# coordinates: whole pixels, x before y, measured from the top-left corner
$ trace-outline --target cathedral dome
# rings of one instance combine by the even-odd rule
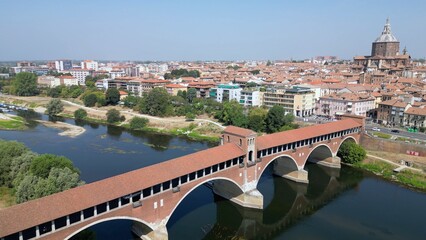
[[[381,35],[374,41],[377,42],[398,42],[398,41],[394,35],[393,35],[391,31],[391,27],[389,21],[389,19],[387,19],[386,24],[385,23],[384,29]]]

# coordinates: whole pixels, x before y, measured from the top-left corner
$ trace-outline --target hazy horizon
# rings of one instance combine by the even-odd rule
[[[335,0],[305,1],[228,1],[220,0],[212,2],[202,1],[139,1],[135,0],[121,1],[83,1],[61,2],[45,0],[35,1],[22,1],[2,0],[0,4],[1,9],[8,9],[0,14],[0,26],[4,35],[0,40],[0,61],[38,60],[43,61],[58,59],[90,59],[108,61],[205,61],[296,60],[309,59],[316,56],[336,56],[340,59],[349,60],[358,55],[370,55],[371,44],[381,33],[387,17],[390,18],[393,33],[400,42],[400,50],[406,47],[412,58],[424,58],[426,54],[426,46],[423,41],[426,36],[426,16],[423,12],[426,6],[426,1],[416,0],[405,3],[396,0],[358,1]]]

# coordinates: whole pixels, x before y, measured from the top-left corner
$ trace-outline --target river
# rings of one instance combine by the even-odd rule
[[[274,176],[271,169],[266,170],[257,187],[264,197],[264,210],[253,210],[241,208],[222,198],[215,196],[207,186],[201,186],[188,195],[178,207],[167,224],[169,239],[425,239],[426,229],[423,225],[426,214],[426,194],[413,191],[387,181],[363,171],[344,166],[339,171],[315,165],[306,165],[309,175],[309,185],[299,184]],[[0,138],[23,142],[35,152],[63,155],[71,159],[81,171],[81,178],[88,183],[187,154],[211,147],[212,144],[197,142],[183,138],[157,134],[122,130],[117,127],[78,123],[86,129],[85,133],[75,138],[57,135],[60,130],[33,123],[30,129],[25,131],[0,131]],[[116,220],[92,226],[86,233],[94,239],[137,239],[130,233],[131,221]],[[32,118],[45,118],[47,117],[33,114]],[[64,120],[74,125],[75,120]]]

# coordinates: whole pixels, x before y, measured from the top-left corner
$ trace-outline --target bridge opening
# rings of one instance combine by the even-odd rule
[[[222,178],[217,178],[204,181],[195,186],[190,190],[186,194],[171,213],[171,215],[166,225],[167,227],[170,238],[183,239],[201,239],[209,235],[213,228],[216,221],[217,212],[220,204],[224,204],[229,207],[235,205],[230,202],[228,198],[234,198],[243,193],[243,192],[237,184],[230,180]],[[191,228],[186,227],[190,224]]]
[[[320,161],[324,161],[328,159],[333,157],[333,155],[329,147],[325,145],[320,145],[317,147],[312,151],[307,159],[308,162],[315,163],[319,163]]]
[[[289,180],[283,178],[274,174],[274,166],[270,164],[267,168],[261,178],[257,187],[264,197],[264,202],[265,206],[262,215],[262,223],[266,225],[274,225],[280,222],[288,213],[292,208],[294,202],[298,194],[298,188],[292,185],[304,185],[306,184],[295,183]]]
[[[152,229],[146,224],[138,220],[133,220],[129,217],[121,216],[123,217],[110,218],[101,220],[89,225],[84,227],[73,233],[69,237],[64,239],[72,240],[93,239],[142,239],[148,235],[152,232]]]

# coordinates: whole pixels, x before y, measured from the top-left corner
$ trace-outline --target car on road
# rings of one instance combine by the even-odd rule
[[[391,132],[394,133],[398,133],[401,132],[397,129],[392,129]]]
[[[375,131],[380,131],[380,129],[376,127],[373,127],[372,130]]]

